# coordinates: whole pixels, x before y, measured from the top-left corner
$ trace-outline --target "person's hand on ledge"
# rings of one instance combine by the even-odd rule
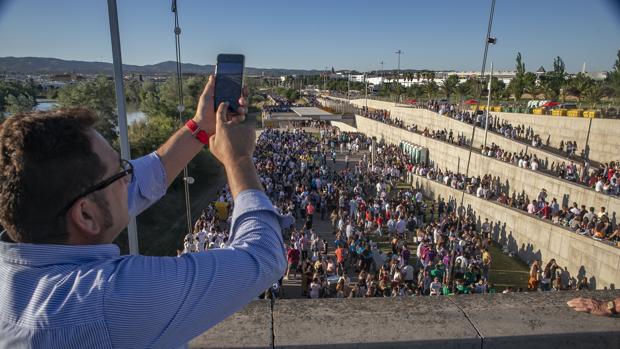
[[[616,305],[612,302],[599,300],[591,298],[586,298],[578,297],[580,298],[575,298],[567,302],[568,306],[579,312],[584,312],[600,316],[611,316],[615,314],[614,310],[610,308],[609,303],[614,304],[614,309]]]

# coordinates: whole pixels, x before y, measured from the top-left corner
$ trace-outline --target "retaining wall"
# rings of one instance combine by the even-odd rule
[[[535,260],[540,260],[545,264],[552,258],[556,259],[558,265],[564,268],[562,277],[565,284],[568,284],[568,279],[574,276],[577,280],[584,276],[588,278],[593,288],[599,289],[620,286],[620,248],[608,245],[603,242],[582,236],[570,230],[519,210],[471,195],[466,193],[463,202],[466,209],[473,210],[482,223],[486,217],[493,225],[493,240],[508,248],[523,260],[529,263]],[[429,197],[442,197],[447,200],[454,200],[460,204],[463,192],[424,177],[414,175],[413,186],[421,189],[423,193]]]
[[[535,199],[542,188],[546,188],[550,201],[554,196],[561,205],[571,205],[576,201],[579,205],[594,206],[597,212],[601,206],[605,207],[613,222],[617,224],[620,212],[620,198],[600,193],[569,181],[559,179],[541,172],[517,167],[515,165],[482,155],[476,151],[472,151],[469,176],[490,174],[494,176],[499,176],[509,193],[524,191],[531,199]],[[358,131],[385,141],[392,144],[398,144],[402,141],[406,141],[429,148],[429,157],[434,164],[443,169],[465,173],[469,153],[467,149],[428,137],[361,116],[356,116],[356,125]]]
[[[595,119],[576,117],[569,117],[527,114],[520,113],[492,112],[491,114],[514,125],[523,125],[532,127],[535,133],[539,134],[544,142],[550,135],[550,143],[552,147],[558,148],[561,141],[576,141],[579,153],[588,143],[588,155],[592,160],[603,163],[611,161],[620,160],[620,120],[612,119]],[[404,107],[398,107],[392,102],[375,101],[369,99],[367,103],[369,108],[390,110],[392,115],[407,120],[417,120],[425,122],[436,113],[423,109]],[[528,151],[533,154],[537,154],[539,158],[548,158],[551,163],[556,155],[537,149],[529,147]],[[514,147],[504,143],[499,143],[501,136],[495,135],[493,142],[508,150]],[[350,102],[361,107],[366,105],[366,99],[357,99]],[[446,126],[439,127],[443,124],[448,125],[447,120],[442,120],[434,128],[450,128]],[[479,145],[481,140],[476,137],[474,145]],[[454,125],[451,129],[455,129],[460,126]],[[471,126],[469,126],[469,134],[471,134]]]

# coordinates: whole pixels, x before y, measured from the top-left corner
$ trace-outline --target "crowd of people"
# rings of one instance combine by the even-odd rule
[[[570,206],[558,202],[557,198],[548,198],[547,191],[543,187],[535,199],[531,199],[523,192],[519,193],[513,190],[511,195],[508,186],[497,176],[495,177],[489,174],[482,176],[467,176],[463,174],[422,165],[412,167],[413,173],[444,184],[458,190],[464,190],[468,193],[484,199],[495,200],[499,203],[536,215],[542,219],[550,220],[554,224],[561,225],[582,235],[601,241],[616,245],[620,242],[620,227],[612,221],[605,207],[601,207],[597,213],[593,206],[586,209],[586,205],[579,205],[575,202]]]
[[[395,297],[413,295],[429,295],[496,292],[488,277],[492,259],[489,249],[490,227],[488,221],[478,227],[473,212],[457,212],[456,202],[446,202],[440,198],[434,201],[423,198],[422,193],[411,189],[398,189],[398,183],[411,182],[415,174],[499,203],[518,208],[597,239],[620,240],[620,230],[613,228],[603,208],[597,213],[583,210],[560,208],[555,197],[548,203],[545,190],[532,202],[525,193],[509,195],[500,178],[489,175],[472,177],[446,170],[435,169],[424,164],[415,164],[395,145],[377,144],[377,159],[371,167],[366,150],[371,150],[371,140],[362,134],[345,133],[323,123],[313,123],[319,130],[318,135],[297,128],[290,130],[266,129],[258,139],[255,155],[255,162],[267,194],[281,213],[293,215],[301,224],[286,232],[288,269],[285,279],[300,279],[302,295],[310,298],[329,297]],[[226,245],[229,218],[220,217],[215,203],[207,207],[196,224],[194,234],[186,237],[186,248],[181,252],[195,252]],[[231,212],[233,203],[225,186],[217,199]],[[331,221],[331,237],[315,229],[316,220]],[[578,283],[556,281],[553,277],[549,289],[568,289]],[[281,284],[277,284],[265,293],[270,297],[281,297]],[[346,165],[340,171],[334,168],[337,155],[344,156]],[[538,288],[547,290],[543,269],[535,280],[545,280]],[[387,117],[377,112],[374,117]]]
[[[342,132],[322,122],[315,122],[309,125],[318,128],[318,134],[295,128],[288,130],[266,129],[258,139],[254,160],[266,192],[280,212],[294,216],[300,224],[286,233],[288,269],[285,278],[301,280],[302,295],[310,298],[329,297],[385,297],[496,292],[488,277],[492,259],[488,247],[491,242],[488,221],[478,228],[472,212],[457,212],[456,203],[425,199],[419,191],[398,188],[398,183],[411,182],[416,174],[477,196],[520,209],[598,240],[620,241],[620,230],[614,227],[605,212],[584,211],[584,207],[560,208],[555,198],[549,201],[542,193],[533,201],[524,193],[509,192],[499,177],[489,175],[470,177],[447,170],[443,171],[421,163],[416,164],[395,145],[377,144],[377,158],[372,165],[368,154],[373,142],[363,134]],[[195,252],[225,246],[229,217],[222,217],[215,203],[206,208],[196,224],[194,233],[185,237],[185,249],[179,253]],[[416,125],[405,126],[403,121],[391,117],[389,111],[362,108],[359,113],[372,119],[445,141],[455,143],[468,141],[447,130],[418,130]],[[505,152],[495,145],[481,149],[482,154],[537,170],[535,156]],[[217,200],[231,213],[233,203],[225,186]],[[331,221],[331,237],[315,229],[316,220]],[[281,297],[281,282],[266,292],[267,297]],[[336,170],[336,156],[344,157],[345,168]],[[575,286],[565,282],[557,285],[556,289],[565,289]],[[535,280],[547,279],[542,268]],[[515,134],[530,131],[518,129]],[[508,126],[503,124],[505,134]],[[537,287],[546,290],[545,285]]]
[[[507,162],[519,167],[550,174],[569,181],[581,184],[601,193],[616,196],[620,195],[620,161],[614,161],[594,167],[587,161],[578,161],[571,159],[558,163],[553,162],[549,164],[541,159],[535,154],[526,154],[524,150],[518,152],[508,152],[494,143],[485,147],[481,145],[480,152],[484,155]],[[357,110],[357,114],[397,127],[462,146],[468,145],[470,141],[465,135],[458,134],[455,142],[453,130],[431,130],[427,128],[419,130],[417,124],[408,125],[397,118],[391,118],[389,110],[376,110],[363,107]],[[489,116],[489,130],[496,132],[508,138],[529,142],[534,147],[542,147],[543,143],[539,135],[534,133],[533,129],[522,125],[514,126],[509,123]],[[454,105],[440,104],[435,101],[427,103],[426,108],[481,127],[485,125],[485,114],[479,114],[474,118],[472,113],[468,110],[457,110]],[[570,158],[575,157],[577,146],[575,141],[560,142],[560,151],[564,152],[566,146],[566,156]],[[548,145],[549,137],[544,144]]]

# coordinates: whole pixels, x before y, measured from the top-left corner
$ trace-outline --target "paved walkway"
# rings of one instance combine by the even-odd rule
[[[333,241],[335,240],[328,211],[325,216],[325,220],[320,220],[320,214],[317,214],[313,222],[313,228],[319,237],[328,241],[328,256],[334,256],[334,250]],[[301,296],[301,277],[299,272],[297,276],[288,280],[284,279],[283,282],[283,298],[306,298]],[[338,149],[337,152],[336,164],[332,163],[331,156],[328,156],[328,164],[330,168],[339,171],[345,168],[345,159],[346,149],[341,155]],[[353,166],[362,158],[364,153],[368,153],[368,151],[359,151],[356,155],[353,151],[351,156],[349,156],[349,167]],[[304,224],[304,219],[296,219],[296,227],[301,228]],[[315,132],[318,130],[305,129],[309,132]],[[368,154],[368,159],[370,159],[370,155]]]

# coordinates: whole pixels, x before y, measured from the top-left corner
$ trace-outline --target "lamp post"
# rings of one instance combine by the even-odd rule
[[[398,55],[397,72],[396,80],[398,93],[397,102],[395,102],[395,106],[396,104],[396,103],[400,102],[400,80],[400,55],[405,53],[400,49],[399,49],[394,53]]]
[[[366,113],[368,109],[368,83],[366,73],[364,73],[365,91],[365,101]]]
[[[484,146],[486,149],[487,140],[488,128],[490,112],[491,91],[492,86],[493,68],[493,62],[491,62],[491,66],[490,71],[488,86],[488,93],[487,104],[485,122],[485,129]]]
[[[326,79],[328,72],[328,67],[325,67],[325,72],[323,78],[324,82],[323,86],[323,90],[326,90]]]
[[[347,74],[347,100],[350,100],[350,71],[348,71]]]

